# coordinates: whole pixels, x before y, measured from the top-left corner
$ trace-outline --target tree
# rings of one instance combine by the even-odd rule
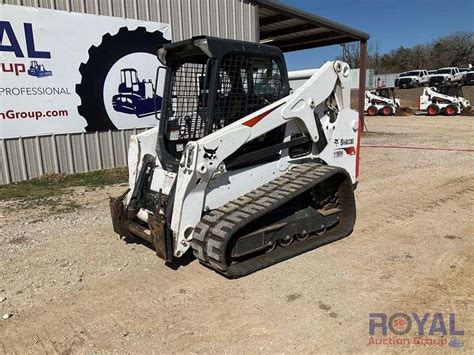
[[[382,55],[381,56],[378,44],[369,43],[367,63],[367,67],[374,69],[377,74],[392,73],[407,71],[414,69],[435,69],[448,66],[467,66],[474,63],[474,32],[457,32],[450,35],[440,38],[435,41],[424,44],[418,44],[410,48],[406,48],[402,46]],[[342,56],[337,58],[346,62],[353,68],[359,67],[359,42],[346,44],[342,45]]]
[[[351,68],[358,68],[360,59],[359,52],[360,54],[360,46],[359,42],[354,42],[350,43],[342,44],[342,56],[337,58],[338,59],[348,63]],[[379,65],[380,58],[380,49],[377,43],[369,43],[367,53],[368,51],[368,55],[367,68],[373,68]]]
[[[465,66],[473,62],[474,62],[474,32],[458,32],[451,35],[441,38],[434,43],[432,50],[432,56],[434,64],[439,67],[448,66]]]

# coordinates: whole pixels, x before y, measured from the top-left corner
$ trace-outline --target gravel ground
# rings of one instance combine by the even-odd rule
[[[448,351],[448,345],[371,345],[368,330],[369,312],[384,312],[389,315],[398,312],[435,313],[456,313],[456,327],[465,331],[460,350],[473,354],[473,238],[473,195],[474,189],[473,152],[396,149],[365,147],[362,153],[360,184],[357,190],[358,218],[354,232],[350,237],[238,280],[228,280],[190,260],[180,267],[169,268],[144,245],[126,243],[113,233],[108,211],[108,196],[119,194],[126,186],[108,186],[102,189],[74,188],[42,205],[34,206],[17,201],[0,201],[0,311],[4,319],[0,321],[0,352],[34,353],[105,352],[206,352],[210,353],[275,352],[301,353],[320,352],[394,352]],[[407,145],[421,147],[473,149],[473,120],[468,117],[453,118],[403,117],[397,118],[372,118],[367,121],[369,132],[362,137],[364,145]],[[413,339],[413,329],[405,338]]]

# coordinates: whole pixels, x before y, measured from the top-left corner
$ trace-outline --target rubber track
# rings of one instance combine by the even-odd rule
[[[216,209],[211,211],[201,219],[194,232],[191,244],[195,256],[202,263],[225,275],[228,268],[226,261],[226,253],[227,245],[232,236],[240,229],[251,222],[277,208],[321,182],[334,173],[342,171],[341,168],[310,162],[299,165],[275,179],[246,194],[239,197]]]

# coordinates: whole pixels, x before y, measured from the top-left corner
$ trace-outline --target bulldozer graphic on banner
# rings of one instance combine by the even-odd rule
[[[52,71],[50,70],[46,70],[43,64],[38,64],[38,62],[36,61],[31,61],[30,66],[28,70],[28,75],[33,76],[38,78],[52,76]]]
[[[147,81],[143,80],[139,81],[137,70],[132,68],[125,68],[120,71],[121,78],[121,82],[118,87],[118,94],[114,95],[112,99],[112,105],[115,111],[130,114],[134,114],[138,117],[143,117],[148,116],[160,111],[161,107],[161,97],[155,94],[155,89],[151,79]]]

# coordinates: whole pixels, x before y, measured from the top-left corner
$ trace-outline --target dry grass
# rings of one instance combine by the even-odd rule
[[[67,190],[67,188],[81,186],[93,188],[98,188],[112,184],[126,182],[128,178],[128,172],[126,168],[118,168],[114,169],[72,175],[56,174],[52,174],[44,175],[43,178],[0,186],[0,200],[9,200],[13,199],[21,201],[28,201],[31,203],[45,203],[52,200],[52,197],[64,194]]]

